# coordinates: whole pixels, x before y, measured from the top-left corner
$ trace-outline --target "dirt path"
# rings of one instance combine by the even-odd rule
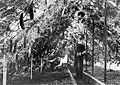
[[[68,64],[69,71],[70,69],[71,75],[72,75],[74,79],[77,84],[78,85],[85,85],[85,82],[84,84],[83,80],[76,78],[75,73],[75,71],[73,67],[69,65]]]

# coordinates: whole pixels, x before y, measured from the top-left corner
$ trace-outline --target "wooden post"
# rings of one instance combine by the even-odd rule
[[[105,24],[104,28],[105,32],[104,30],[105,34],[105,38],[104,41],[105,51],[104,64],[104,82],[106,82],[106,74],[107,64],[106,59],[107,61],[107,27],[106,29],[107,21],[107,13],[106,12],[107,8],[106,10],[107,0],[105,0]]]
[[[42,63],[42,57],[41,59],[41,68],[40,72],[42,72],[42,71],[43,63],[42,65],[43,61]]]
[[[6,57],[4,53],[3,67],[3,85],[6,85],[7,79],[7,70]],[[3,52],[4,50],[3,54],[5,51],[5,47],[2,48],[4,49]]]
[[[16,59],[16,63],[15,66],[17,72],[18,70],[18,55],[19,54],[15,53]]]
[[[92,20],[93,22],[93,27],[92,32],[93,30],[92,39],[92,75],[94,75],[94,19]]]
[[[31,46],[29,49],[29,58],[31,58],[31,74],[30,77],[32,81],[32,73],[33,61],[33,56],[31,56]]]
[[[88,48],[87,44],[88,40],[87,31],[87,27],[86,29],[86,72],[87,70],[87,64],[88,52]]]

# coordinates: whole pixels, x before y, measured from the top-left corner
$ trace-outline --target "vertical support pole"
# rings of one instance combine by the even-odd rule
[[[40,72],[42,72],[43,64],[42,65],[43,61],[42,63],[42,57],[41,60],[41,68]]]
[[[88,40],[87,31],[87,27],[86,29],[86,72],[87,70],[87,64],[88,52],[88,48],[87,44]]]
[[[94,19],[92,20],[93,22],[93,27],[92,32],[93,30],[92,39],[92,75],[94,75]]]
[[[65,34],[63,30],[63,35],[62,36],[64,40],[64,36]]]
[[[19,54],[15,53],[16,59],[16,63],[15,66],[17,72],[18,70],[18,55]]]
[[[7,66],[6,62],[6,58],[5,54],[4,54],[3,67],[3,85],[6,85],[7,81],[7,67],[6,64]],[[5,52],[5,46],[3,46],[3,53],[6,53]]]
[[[105,24],[104,28],[105,32],[104,30],[105,34],[104,44],[105,46],[105,51],[104,64],[104,82],[106,82],[106,74],[107,64],[106,59],[107,61],[107,27],[106,29],[107,22],[107,15],[106,10],[107,0],[105,0]]]
[[[33,57],[31,57],[31,81],[32,79],[32,73],[33,61]]]
[[[32,81],[32,73],[33,61],[33,56],[31,56],[31,46],[29,49],[29,58],[31,58],[31,65],[30,63],[31,67],[31,72],[30,77]]]

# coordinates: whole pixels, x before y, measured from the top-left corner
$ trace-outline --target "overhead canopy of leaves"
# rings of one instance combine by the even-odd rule
[[[34,1],[25,0],[14,0],[12,3],[12,0],[2,0],[4,1],[0,3],[4,3],[4,5],[0,5],[0,18],[1,16],[0,23],[0,44],[5,44],[6,48],[9,48],[9,50],[6,49],[6,55],[9,56],[8,59],[10,62],[14,62],[16,63],[15,59],[17,54],[17,63],[19,60],[19,64],[22,65],[20,62],[22,58],[22,60],[26,66],[30,64],[30,57],[32,55],[35,60],[35,61],[39,62],[39,58],[43,58],[47,59],[51,57],[52,56],[59,56],[65,53],[63,52],[65,48],[65,47],[70,46],[71,55],[74,55],[74,51],[75,49],[74,47],[76,42],[85,38],[84,33],[85,35],[85,30],[88,29],[88,34],[87,32],[88,40],[88,52],[90,57],[91,57],[92,47],[92,43],[93,25],[93,21],[94,19],[95,35],[95,47],[95,59],[98,60],[101,58],[103,59],[104,54],[104,20],[105,16],[104,1],[102,0],[79,0],[78,2],[74,1],[67,0],[67,2],[64,1],[66,0],[57,0],[51,4],[50,5],[47,1],[47,7],[42,1],[38,0],[32,0]],[[119,7],[116,7],[112,4],[108,2],[107,5],[107,39],[108,45],[107,43],[108,49],[108,60],[111,58],[116,61],[120,61],[119,54],[120,56],[120,35],[119,26],[120,28],[119,21],[120,18],[119,13]],[[29,55],[28,57],[29,49],[32,48],[30,56]],[[26,11],[26,7],[28,7],[27,9]],[[7,2],[8,4],[5,3]],[[19,28],[21,27],[22,29]]]

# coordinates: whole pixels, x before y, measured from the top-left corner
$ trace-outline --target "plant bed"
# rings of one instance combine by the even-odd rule
[[[33,84],[31,85],[37,85],[35,84],[39,85],[43,84],[52,85],[57,85],[55,84],[59,85],[57,84],[61,85],[68,84],[72,85],[73,83],[72,79],[71,79],[70,75],[66,69],[63,70],[59,69],[60,70],[52,71],[44,71],[40,73],[39,71],[33,72],[33,78],[31,81],[30,76],[30,71],[29,73],[27,72],[26,76],[22,77],[24,76],[18,76],[13,80],[8,79],[7,85],[18,85],[18,84],[22,85],[26,84],[29,85]]]

